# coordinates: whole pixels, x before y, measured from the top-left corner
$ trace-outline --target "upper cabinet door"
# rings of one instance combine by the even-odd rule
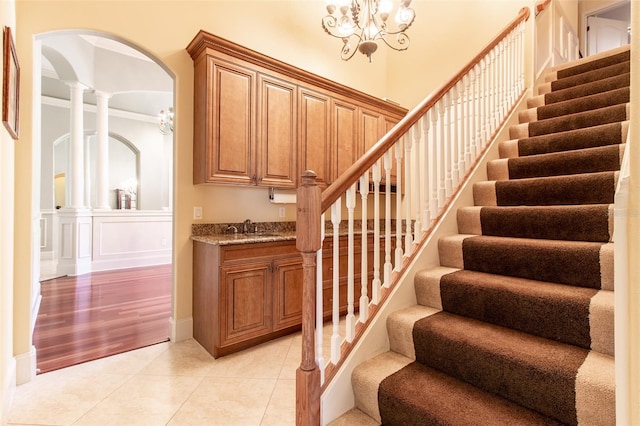
[[[329,97],[318,92],[304,88],[300,88],[299,119],[299,147],[300,151],[299,174],[307,170],[315,171],[317,177],[316,182],[322,188],[327,187],[331,182],[331,142],[330,111],[331,105]]]
[[[335,100],[332,104],[332,112],[331,131],[333,146],[333,152],[335,156],[333,163],[332,179],[336,178],[346,171],[358,158],[358,106],[342,100]]]
[[[297,136],[296,131],[297,91],[296,86],[264,75],[259,75],[259,105],[258,110],[259,136],[259,151],[257,181],[257,185],[295,188],[297,181]]]
[[[255,102],[256,72],[228,63],[209,59],[209,77],[207,81],[211,82],[210,98],[207,103],[208,126],[205,141],[208,154],[204,160],[208,162],[207,167],[208,174],[206,178],[207,182],[233,183],[248,184],[255,180],[255,171],[253,165],[255,161]]]

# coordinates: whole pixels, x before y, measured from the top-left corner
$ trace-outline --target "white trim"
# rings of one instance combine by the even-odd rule
[[[193,338],[193,319],[192,317],[176,320],[172,316],[169,320],[170,338],[170,342],[177,342]]]
[[[37,372],[37,355],[35,346],[31,346],[30,352],[15,356],[15,372],[16,377],[15,381],[16,385],[21,385],[29,382],[36,378],[35,377]]]

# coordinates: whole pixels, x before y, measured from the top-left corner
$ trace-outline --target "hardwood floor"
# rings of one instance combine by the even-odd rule
[[[34,345],[37,349],[37,369],[42,373],[142,347],[168,340],[171,305],[171,284],[172,268],[170,264],[157,266],[91,273],[74,277],[55,278],[41,283],[42,300],[34,331]]]

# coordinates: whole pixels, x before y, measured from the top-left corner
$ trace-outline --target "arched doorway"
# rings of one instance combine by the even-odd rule
[[[70,277],[77,283],[84,279],[83,291],[105,291],[96,287],[115,271],[118,277],[142,271],[137,280],[159,280],[160,266],[163,275],[169,274],[169,304],[164,324],[164,340],[169,340],[173,247],[173,167],[174,137],[166,117],[160,118],[160,111],[174,110],[174,79],[172,73],[151,54],[111,35],[84,31],[57,31],[38,36],[36,44],[41,60],[39,84],[41,96],[40,113],[40,151],[33,154],[39,157],[40,167],[34,169],[34,180],[40,181],[40,244],[35,246],[34,276],[42,277],[37,295],[42,294],[39,312],[52,305],[46,301],[47,287],[60,277]],[[36,338],[38,323],[34,318],[34,343],[40,365],[40,349]],[[102,356],[135,348],[122,346],[120,351],[100,352]],[[140,341],[139,348],[154,342],[132,338]],[[85,281],[97,276],[92,285]],[[96,297],[75,298],[91,301]]]

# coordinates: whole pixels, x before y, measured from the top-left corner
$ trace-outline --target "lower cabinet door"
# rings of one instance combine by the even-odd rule
[[[295,259],[290,259],[274,261],[274,331],[301,324],[302,312],[303,272],[302,261],[299,257]]]
[[[220,345],[222,346],[266,334],[272,332],[272,317],[271,270],[271,262],[261,262],[221,268],[220,307]]]

